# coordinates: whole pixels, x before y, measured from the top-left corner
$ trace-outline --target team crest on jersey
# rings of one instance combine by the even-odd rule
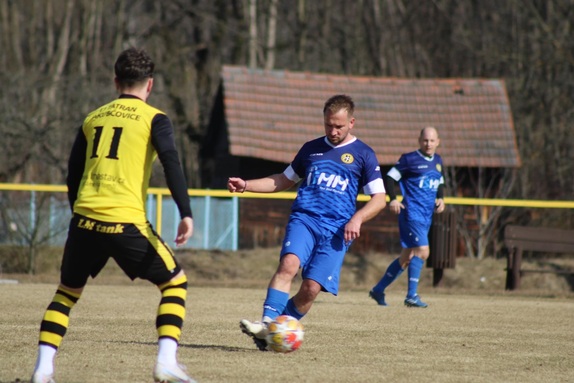
[[[341,157],[341,161],[347,164],[350,164],[354,162],[354,158],[352,154],[348,153],[344,153]]]
[[[442,170],[442,168],[440,164],[436,164],[436,168],[440,173]]]

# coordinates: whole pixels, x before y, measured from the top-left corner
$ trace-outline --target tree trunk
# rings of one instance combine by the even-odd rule
[[[249,0],[249,60],[249,64],[248,64],[250,68],[257,68],[257,42],[258,38],[257,33],[257,0]]]
[[[268,32],[267,37],[266,52],[266,56],[265,69],[270,70],[274,68],[275,62],[275,51],[276,37],[277,15],[277,4],[278,0],[271,0],[269,8]]]
[[[306,56],[305,52],[307,43],[307,36],[308,30],[306,16],[306,0],[298,0],[298,6],[297,21],[298,27],[297,31],[298,35],[297,44],[297,52],[298,70],[304,67]]]

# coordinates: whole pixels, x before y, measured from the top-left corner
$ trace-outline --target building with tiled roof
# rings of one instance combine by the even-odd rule
[[[322,115],[323,102],[332,95],[342,93],[352,96],[356,105],[354,134],[375,149],[381,166],[394,164],[401,154],[416,149],[418,132],[425,126],[436,126],[441,138],[441,146],[438,151],[443,156],[446,166],[464,167],[513,168],[521,165],[510,106],[504,82],[498,79],[409,79],[349,76],[283,71],[269,71],[224,65],[222,73],[223,115],[221,122],[225,123],[229,154],[238,157],[248,157],[288,164],[303,143],[324,134]]]

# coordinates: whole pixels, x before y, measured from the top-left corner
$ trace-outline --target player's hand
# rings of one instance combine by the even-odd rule
[[[360,230],[362,222],[358,219],[351,218],[353,219],[349,220],[345,226],[344,231],[344,239],[347,244],[358,238],[360,235]]]
[[[193,219],[190,217],[184,217],[180,222],[178,228],[177,236],[175,240],[176,246],[181,246],[185,244],[192,235],[194,227],[193,223]]]
[[[230,177],[227,184],[228,190],[232,193],[236,192],[237,193],[243,193],[245,190],[247,185],[247,181],[237,177]]]
[[[389,203],[389,208],[391,212],[398,215],[400,212],[400,210],[405,208],[403,204],[397,200],[395,199]]]
[[[445,204],[443,199],[442,198],[435,200],[435,210],[437,213],[441,213],[443,212],[445,208]]]

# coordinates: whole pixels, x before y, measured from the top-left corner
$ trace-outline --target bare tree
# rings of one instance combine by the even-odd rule
[[[9,195],[5,193],[0,200],[0,216],[9,228],[7,242],[16,245],[21,245],[25,249],[26,269],[27,274],[36,274],[38,254],[41,247],[50,243],[66,232],[70,216],[71,215],[68,202],[65,197],[60,194],[58,199],[52,193],[18,192]]]
[[[496,253],[501,247],[498,233],[502,225],[501,218],[509,209],[502,206],[479,205],[469,206],[462,205],[455,208],[458,235],[464,240],[466,256],[481,259],[490,254]],[[457,169],[450,167],[446,169],[446,179],[447,189],[452,192],[462,191],[466,197],[481,199],[506,199],[511,195],[517,176],[517,170],[510,168],[493,169],[489,168]]]
[[[0,43],[3,86],[0,90],[0,149],[0,179],[6,181],[62,183],[71,140],[84,115],[100,103],[115,95],[110,76],[114,58],[125,46],[136,45],[150,50],[157,62],[156,90],[152,101],[173,117],[189,186],[202,188],[198,155],[202,147],[217,90],[221,65],[232,64],[355,75],[438,78],[447,77],[504,78],[507,84],[523,164],[514,189],[508,192],[510,197],[536,199],[574,199],[574,153],[571,148],[574,132],[571,128],[574,108],[572,77],[574,70],[574,41],[571,37],[574,9],[570,0],[526,1],[522,0],[466,2],[447,0],[423,2],[399,0],[361,0],[352,4],[330,0],[318,1],[235,0],[229,1],[191,0],[92,1],[88,0],[0,1]],[[559,220],[574,224],[573,219],[562,212],[555,211],[542,215],[539,220]]]
[[[257,66],[258,37],[257,28],[257,0],[249,0],[249,62],[249,68],[256,68]]]
[[[270,0],[269,8],[269,12],[267,34],[266,54],[265,67],[266,70],[270,70],[274,68],[275,62],[275,49],[276,39],[277,17],[277,6],[278,0]]]
[[[308,37],[307,20],[306,4],[306,0],[298,0],[297,15],[296,32],[297,36],[297,62],[298,64],[297,69],[302,68],[306,58],[306,50]]]

